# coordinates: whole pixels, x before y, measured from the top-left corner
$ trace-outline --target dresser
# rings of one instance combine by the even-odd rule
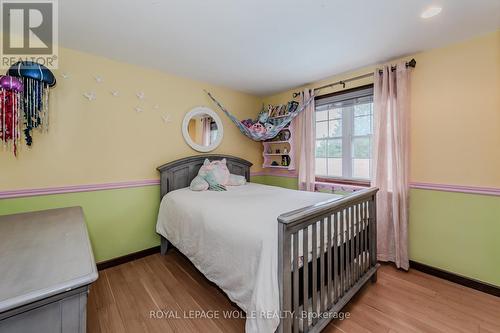
[[[33,332],[42,333],[60,332],[65,333],[86,333],[86,309],[87,297],[90,284],[97,279],[98,275],[81,207],[71,207],[35,212],[0,216],[0,332],[27,333]]]

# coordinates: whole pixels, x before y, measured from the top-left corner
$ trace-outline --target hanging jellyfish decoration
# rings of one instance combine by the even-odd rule
[[[11,76],[0,76],[0,139],[3,143],[4,147],[11,146],[14,155],[17,155],[17,147],[18,147],[21,135],[20,120],[22,104],[23,82],[18,78]]]
[[[7,74],[21,79],[24,87],[22,108],[24,112],[24,129],[25,141],[28,146],[32,146],[32,132],[35,127],[47,131],[49,123],[49,88],[55,86],[56,82],[54,74],[46,67],[37,63],[29,61],[19,61],[10,67]]]

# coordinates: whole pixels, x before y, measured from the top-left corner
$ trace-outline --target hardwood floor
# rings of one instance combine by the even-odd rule
[[[88,303],[88,333],[110,332],[244,332],[244,320],[240,318],[223,319],[224,311],[241,312],[222,292],[199,273],[187,259],[174,250],[163,257],[157,254],[98,272],[100,277],[91,288]],[[500,332],[500,298],[477,291],[412,270],[408,272],[399,271],[390,265],[383,265],[379,271],[377,284],[368,283],[342,311],[350,313],[350,319],[332,321],[323,332],[485,332]],[[207,311],[204,315],[218,318],[200,318],[201,313],[195,311]],[[198,319],[182,318],[185,316]],[[166,319],[167,317],[181,317]]]

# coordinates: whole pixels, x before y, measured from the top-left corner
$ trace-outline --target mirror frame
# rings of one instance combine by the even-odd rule
[[[185,114],[182,125],[182,132],[184,139],[189,146],[195,150],[201,152],[209,152],[215,149],[219,146],[222,141],[223,137],[223,127],[222,122],[220,118],[217,113],[211,109],[203,106],[199,106],[194,108]],[[217,138],[214,143],[209,146],[203,146],[198,144],[192,140],[189,134],[188,129],[189,122],[192,117],[203,114],[207,114],[214,119],[217,125],[218,129],[218,134]]]

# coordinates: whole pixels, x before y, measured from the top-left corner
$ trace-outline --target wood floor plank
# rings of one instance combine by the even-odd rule
[[[213,311],[219,315],[222,315],[221,318],[214,318],[213,321],[223,332],[228,331],[238,331],[243,330],[244,326],[241,320],[227,319],[222,318],[224,312],[228,313],[232,313],[232,311],[242,311],[227,300],[227,297],[204,278],[202,280],[194,278],[192,274],[203,277],[198,271],[192,270],[190,274],[186,269],[180,265],[186,265],[173,260],[169,266],[170,271],[182,282],[185,288],[201,309],[207,312]]]
[[[432,284],[428,282],[428,286],[436,291],[436,295],[431,298],[434,310],[443,309],[450,316],[460,322],[467,324],[471,322],[476,323],[474,328],[468,328],[476,330],[480,322],[485,327],[493,330],[500,331],[499,321],[500,315],[500,306],[489,306],[490,300],[489,295],[485,294],[484,303],[481,302],[475,290],[467,290],[467,288],[458,285],[454,286],[450,286],[448,281],[444,281],[443,287],[441,289],[435,280]],[[412,290],[414,296],[421,295],[418,289],[407,288],[403,288],[403,285],[406,285],[412,281],[415,274],[413,272],[407,273],[405,281],[393,275],[393,270],[387,270],[387,272],[382,271],[381,275],[386,274],[387,281],[382,283],[390,284],[401,289]],[[423,275],[419,277],[423,280],[429,280],[430,276]],[[470,292],[471,297],[466,296]],[[458,298],[456,294],[461,294]],[[455,294],[450,291],[454,290]]]
[[[191,311],[241,311],[219,288],[205,278],[182,254],[173,249],[165,257],[157,254],[99,272],[99,279],[91,286],[88,303],[88,331],[93,333],[130,332],[209,332],[244,332],[244,319],[204,318],[187,318],[182,316]],[[500,298],[489,295],[416,271],[404,272],[395,268],[391,265],[382,265],[379,271],[377,284],[366,284],[342,311],[351,315],[348,319],[332,321],[322,332],[334,333],[398,332],[405,333],[425,332],[434,333],[460,333],[479,332],[483,333],[500,332]],[[180,318],[151,318],[150,311],[162,311],[171,310],[170,314],[177,313]]]
[[[473,306],[477,305],[481,306],[489,304],[492,310],[500,308],[500,297],[496,297],[477,290],[471,289],[461,285],[445,280],[411,269],[405,279],[405,281],[433,290],[440,295],[460,303],[466,302]],[[398,274],[398,270],[389,269],[383,271],[383,274],[401,279]],[[498,315],[497,311],[494,315]]]
[[[431,316],[429,312],[426,312],[424,307],[420,304],[413,305],[408,302],[401,302],[396,296],[398,295],[391,294],[386,291],[379,292],[373,288],[363,301],[380,310],[395,317],[404,319],[410,322],[414,322],[415,327],[419,328],[420,326],[422,332],[458,332],[460,331],[446,324],[446,320],[437,316]]]
[[[117,307],[117,303],[112,292],[108,276],[111,270],[100,271],[98,280],[92,285],[89,297],[89,303],[94,303],[96,307],[96,311],[88,314],[89,318],[88,322],[94,322],[90,319],[94,315],[96,315],[99,329],[102,332],[125,332],[124,322]],[[93,325],[90,323],[89,327]]]
[[[160,270],[157,270],[159,264],[154,262],[151,265],[149,258],[145,258],[145,274],[148,274],[144,279],[144,283],[147,284],[147,291],[161,310],[171,314],[175,313],[180,317],[173,320],[167,318],[165,319],[155,319],[158,320],[169,320],[169,322],[176,332],[197,332],[197,329],[192,321],[183,317],[182,315],[184,310],[180,304],[176,301],[175,297],[171,294],[166,286],[167,281],[162,278],[162,274]]]
[[[117,268],[111,272],[108,276],[112,290],[116,300],[118,309],[122,318],[126,332],[157,332],[157,326],[161,326],[165,332],[173,332],[167,321],[154,321],[149,319],[149,311],[157,309],[154,302],[150,299],[142,286],[135,280],[129,280],[133,273],[133,263],[128,263]]]
[[[219,290],[215,291],[214,288],[208,288],[209,285],[205,280],[204,283],[200,283],[184,270],[175,262],[170,267],[173,274],[180,277],[185,284],[188,291],[204,311],[215,311],[223,317],[225,313],[229,314],[233,311],[241,311],[242,315],[244,314],[240,309],[227,302],[227,298]],[[214,321],[223,332],[230,331],[238,331],[244,328],[241,320],[234,320],[234,318],[230,318],[226,319],[222,318],[215,318]],[[220,302],[218,298],[212,297],[214,295],[219,295],[219,298],[225,300],[224,302]],[[231,307],[232,311],[228,311],[228,306]]]
[[[170,261],[163,261],[163,260],[149,266],[156,272],[156,276],[162,276],[162,280],[166,288],[183,311],[180,315],[190,317],[192,322],[198,331],[213,332],[220,332],[220,330],[212,320],[199,317],[196,313],[203,310],[194,297],[189,292],[181,277],[175,276],[172,272],[175,264]]]
[[[478,328],[478,323],[470,320],[464,312],[460,311],[455,311],[447,304],[443,303],[439,297],[430,297],[419,293],[410,289],[405,289],[394,282],[381,279],[375,289],[380,289],[379,294],[386,295],[390,294],[400,299],[403,304],[417,313],[427,316],[434,317],[452,327],[455,332],[477,332]]]

